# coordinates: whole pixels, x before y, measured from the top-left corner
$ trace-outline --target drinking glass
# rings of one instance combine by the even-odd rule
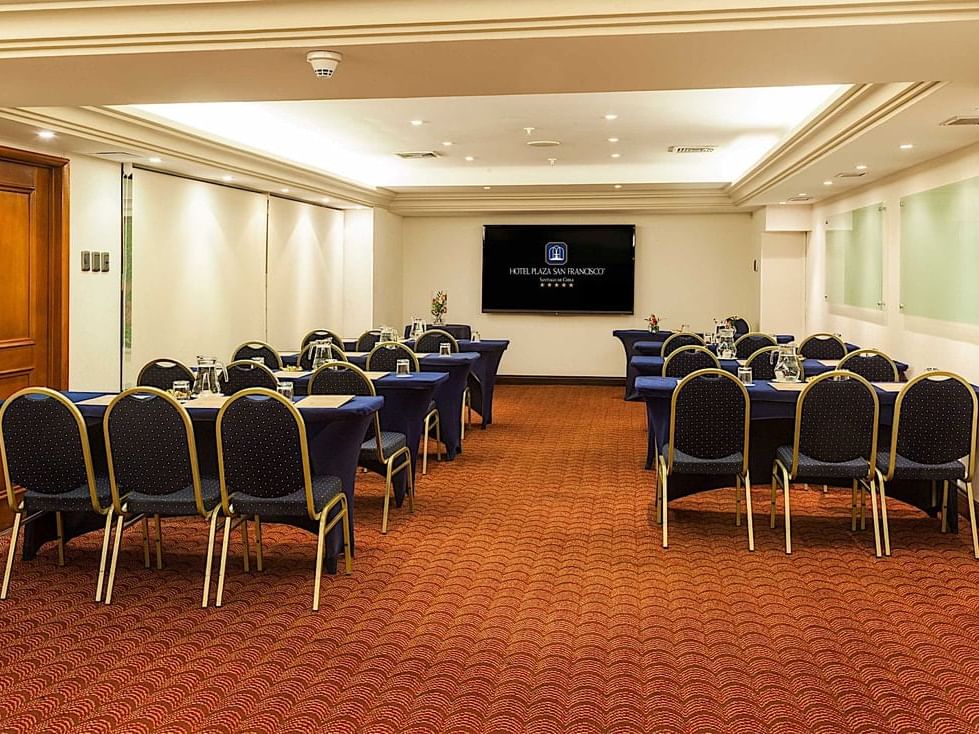
[[[405,359],[398,359],[396,362],[396,375],[399,377],[406,377],[410,376],[409,369],[409,360]]]
[[[172,388],[174,396],[177,400],[185,400],[191,398],[191,386],[189,381],[184,380],[173,381]]]
[[[471,341],[474,342],[480,342],[480,335],[478,331],[474,330],[471,335]]]
[[[451,353],[451,344],[448,342],[441,342],[439,346],[439,352],[440,356],[449,356]]]
[[[753,373],[752,368],[743,366],[738,368],[738,372],[737,374],[738,378],[743,384],[747,385],[751,385],[753,382]]]
[[[280,381],[277,385],[277,392],[287,399],[292,400],[294,395],[294,383],[290,381]]]

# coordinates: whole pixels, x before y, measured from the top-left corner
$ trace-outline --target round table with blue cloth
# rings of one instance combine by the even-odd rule
[[[312,474],[336,476],[341,480],[350,515],[351,551],[355,549],[354,488],[360,448],[375,413],[383,408],[384,399],[380,397],[355,397],[339,408],[304,408],[300,396],[294,399],[305,423]],[[196,446],[202,476],[217,478],[216,420],[218,408],[189,408],[188,412],[193,422]],[[96,472],[104,474],[107,470],[102,420],[106,409],[105,405],[77,405],[86,421]],[[41,544],[55,538],[53,514],[50,522],[37,521],[25,527],[24,559],[32,558]],[[103,528],[105,520],[92,513],[64,513],[66,537],[74,537],[82,533]],[[327,539],[327,566],[331,573],[336,572],[337,560],[342,552],[342,528],[338,523]],[[306,519],[267,517],[262,520],[291,524],[316,533],[319,523]],[[69,399],[76,403],[106,394],[99,392],[65,392]]]
[[[662,377],[665,358],[658,356],[640,356],[633,357],[630,361],[627,382],[628,391],[627,400],[637,401],[642,399],[635,389],[635,381],[638,377],[651,376]],[[806,377],[813,377],[837,369],[837,361],[833,360],[804,359],[803,364],[804,373]],[[721,368],[737,376],[738,367],[744,366],[744,360],[728,359],[719,359]],[[903,381],[909,366],[902,362],[895,362]]]
[[[769,486],[776,448],[793,443],[795,412],[800,392],[796,390],[778,390],[771,382],[759,381],[747,387],[751,412],[749,452],[749,468],[754,486]],[[648,431],[646,469],[653,467],[658,447],[668,442],[671,402],[679,379],[663,377],[639,377],[636,381],[636,390],[646,405]],[[911,481],[892,481],[887,484],[888,496],[907,502],[934,516],[940,511],[940,497],[933,496],[931,482]],[[693,476],[678,476],[670,479],[671,498],[677,498],[712,488],[727,486],[732,482],[723,477]],[[875,386],[880,407],[879,451],[889,451],[894,406],[898,391]],[[949,492],[949,528],[957,529],[956,492]],[[821,478],[808,480],[812,483],[840,486],[840,479]]]
[[[481,356],[476,352],[460,352],[448,355],[428,354],[418,354],[420,368],[424,372],[441,372],[448,373],[448,378],[439,384],[435,394],[435,401],[439,412],[441,437],[446,449],[446,458],[451,461],[462,452],[462,408],[469,375],[473,366]],[[350,362],[362,368],[366,365],[366,355],[362,354],[347,355]]]

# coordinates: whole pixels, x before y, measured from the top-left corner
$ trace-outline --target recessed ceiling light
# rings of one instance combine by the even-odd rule
[[[614,187],[616,189],[620,189],[622,188],[622,184],[615,184]]]
[[[833,181],[830,180],[826,180],[822,182],[824,186],[831,186],[833,185]]]
[[[808,194],[804,192],[802,192],[796,195],[799,197],[808,197]]]
[[[221,181],[229,182],[234,180],[234,177],[230,175],[225,175],[221,177]]]
[[[913,148],[913,144],[909,143],[904,143],[899,146],[901,150],[909,150]]]
[[[475,159],[473,156],[469,155],[464,157],[467,162],[471,162],[475,160]]]
[[[559,159],[551,157],[553,158],[547,158],[549,165],[554,166],[557,161]]]
[[[864,164],[859,164],[856,166],[856,170],[861,170],[859,171],[867,170],[868,166]]]
[[[444,141],[443,140],[442,145],[448,147],[453,145],[453,142],[451,141]]]
[[[491,188],[491,186],[483,186],[483,189],[486,190],[490,190]]]
[[[330,200],[330,198],[328,197],[324,197],[320,199],[321,203],[328,203]]]
[[[614,153],[609,157],[616,159],[621,157],[621,154],[619,153]]]
[[[607,139],[609,143],[615,143],[619,142],[619,138],[615,137],[610,137]]]
[[[51,131],[46,130],[42,130],[37,133],[38,137],[44,140],[50,140],[56,137],[55,133]]]
[[[608,121],[612,121],[617,119],[619,115],[611,113],[610,113],[604,115],[604,119]]]
[[[150,159],[147,160],[151,163],[157,164],[162,162],[162,159],[159,157],[154,157],[156,156],[148,158]]]
[[[410,121],[411,126],[420,126],[424,124],[424,120],[419,119],[415,119]]]
[[[787,202],[785,201],[778,201],[779,205],[786,205]]]
[[[291,189],[287,188],[281,188],[280,191],[282,193],[289,193]]]

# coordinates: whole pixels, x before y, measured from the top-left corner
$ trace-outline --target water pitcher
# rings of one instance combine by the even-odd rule
[[[197,368],[193,391],[194,395],[207,394],[219,394],[221,389],[220,384],[220,379],[227,380],[228,375],[224,364],[215,358],[198,355],[197,360]]]
[[[734,335],[734,329],[730,327],[723,327],[718,329],[717,340],[717,349],[718,357],[722,359],[733,359],[736,355]]]
[[[771,359],[774,364],[774,375],[776,381],[785,382],[801,382],[803,378],[803,364],[795,345],[780,345],[776,351],[772,353]]]
[[[328,337],[324,339],[313,342],[312,357],[312,369],[316,370],[330,360],[333,356],[332,349],[332,338]]]

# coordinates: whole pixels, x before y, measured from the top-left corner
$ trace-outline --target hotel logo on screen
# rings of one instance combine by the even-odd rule
[[[545,264],[552,266],[560,266],[567,264],[567,247],[566,243],[560,242],[548,242],[545,247]]]

